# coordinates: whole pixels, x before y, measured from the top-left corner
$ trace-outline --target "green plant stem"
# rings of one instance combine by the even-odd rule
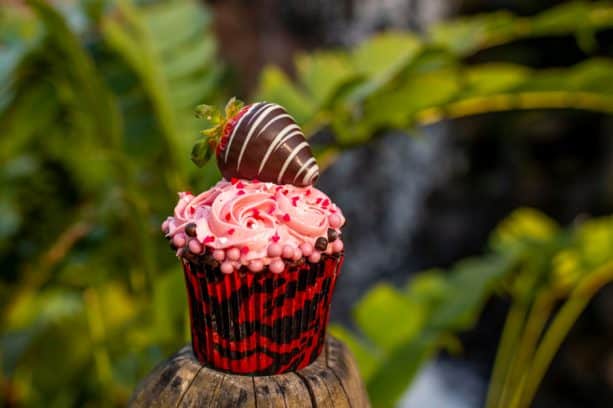
[[[501,405],[498,404],[500,395],[505,377],[508,371],[511,358],[514,354],[514,350],[526,317],[527,308],[523,302],[514,299],[506,319],[503,331],[497,352],[494,365],[492,376],[488,390],[485,408],[497,408]]]
[[[535,352],[535,356],[529,369],[526,373],[525,388],[520,399],[518,407],[528,407],[531,403],[542,380],[552,360],[570,329],[591,299],[602,287],[613,280],[613,262],[609,262],[594,272],[587,275],[579,284],[558,312],[551,325],[546,332],[541,343]]]
[[[512,406],[512,401],[517,400],[515,396],[521,388],[523,374],[530,363],[532,357],[537,343],[551,313],[555,300],[554,294],[549,289],[543,289],[537,296],[530,310],[526,324],[521,334],[519,344],[501,390],[498,406]]]

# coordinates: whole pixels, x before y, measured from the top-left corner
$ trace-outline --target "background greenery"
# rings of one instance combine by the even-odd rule
[[[159,233],[160,222],[167,214],[176,191],[205,188],[220,177],[213,165],[199,170],[187,159],[198,128],[191,109],[198,103],[223,103],[234,89],[227,67],[217,56],[210,12],[196,1],[132,2],[87,1],[57,8],[38,0],[3,8],[0,17],[0,314],[1,401],[8,406],[124,405],[138,379],[188,340],[184,287],[179,267]],[[273,65],[263,69],[253,100],[264,99],[285,105],[309,135],[331,130],[332,141],[314,146],[323,167],[329,166],[342,151],[371,141],[387,129],[408,129],[442,120],[504,110],[573,108],[613,114],[613,59],[590,58],[570,68],[536,69],[503,61],[476,64],[468,58],[483,49],[524,38],[573,34],[586,54],[598,48],[597,31],[613,27],[613,8],[609,2],[570,2],[529,18],[499,12],[437,24],[426,33],[392,32],[380,33],[352,48],[296,55],[294,78]],[[534,209],[517,209],[493,232],[482,257],[457,262],[450,270],[426,270],[401,289],[381,282],[356,304],[354,329],[333,326],[333,332],[352,346],[375,406],[392,406],[422,366],[440,350],[459,350],[457,334],[473,326],[486,299],[494,294],[509,298],[512,304],[503,332],[487,402],[489,406],[528,406],[564,336],[592,296],[613,277],[613,219],[606,217],[590,219],[564,228]]]

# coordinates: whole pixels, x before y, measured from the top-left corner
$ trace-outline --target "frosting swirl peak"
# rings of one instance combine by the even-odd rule
[[[188,192],[179,193],[179,200],[172,215],[163,223],[162,229],[180,255],[186,250],[195,255],[210,252],[217,261],[222,262],[222,271],[229,272],[244,266],[255,272],[284,258],[296,260],[306,257],[313,262],[317,262],[321,254],[342,252],[342,241],[338,237],[345,220],[341,210],[324,193],[312,186],[298,187],[290,184],[280,185],[274,183],[233,179],[229,181],[223,179],[210,189],[195,196]]]

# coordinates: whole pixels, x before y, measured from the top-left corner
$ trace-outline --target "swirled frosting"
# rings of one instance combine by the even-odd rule
[[[221,264],[222,271],[228,273],[245,266],[256,273],[268,266],[272,272],[281,272],[284,268],[283,261],[306,259],[312,262],[318,262],[321,255],[340,252],[344,249],[339,230],[346,223],[342,212],[324,193],[312,186],[302,187],[254,181],[223,179],[209,190],[197,195],[187,192],[179,193],[179,200],[172,215],[163,223],[162,230],[171,241],[179,256],[188,254],[199,255],[208,253]]]

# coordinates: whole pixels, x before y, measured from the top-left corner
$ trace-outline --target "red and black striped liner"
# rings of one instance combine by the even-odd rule
[[[203,264],[184,261],[184,267],[190,308],[192,344],[195,355],[202,364],[218,370],[235,374],[252,375],[274,375],[297,370],[308,365],[316,359],[322,351],[332,295],[343,260],[343,255],[324,255],[319,263],[313,264],[308,262],[295,266],[288,266],[281,274],[274,274],[267,270],[261,273],[239,272],[224,275],[219,269]]]

